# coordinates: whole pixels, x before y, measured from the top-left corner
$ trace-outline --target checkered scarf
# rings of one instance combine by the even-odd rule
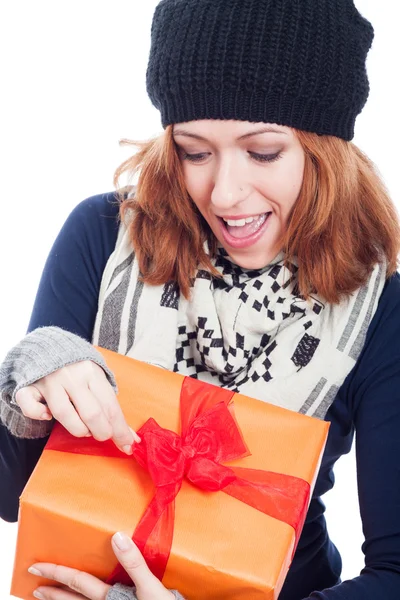
[[[199,270],[192,286],[190,302],[183,298],[175,282],[159,286],[150,286],[138,281],[139,271],[127,229],[122,222],[115,249],[108,261],[103,275],[92,343],[152,364],[302,413],[323,419],[344,380],[354,366],[364,345],[368,328],[376,310],[386,277],[385,263],[376,265],[367,284],[339,305],[328,304],[316,295],[307,303],[299,293],[297,287],[298,266],[294,262],[285,267],[282,252],[263,270],[246,270],[235,265],[221,247],[214,263],[223,278],[213,277],[208,271]]]

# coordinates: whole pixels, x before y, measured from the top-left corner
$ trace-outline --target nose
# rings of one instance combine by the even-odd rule
[[[246,196],[246,185],[243,180],[243,176],[241,166],[232,158],[227,158],[220,163],[216,168],[216,172],[214,180],[214,186],[211,195],[211,202],[216,212],[225,212],[241,203]]]

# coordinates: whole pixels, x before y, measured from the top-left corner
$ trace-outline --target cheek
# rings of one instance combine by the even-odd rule
[[[287,215],[290,211],[295,203],[300,193],[303,181],[304,169],[304,154],[299,154],[301,155],[284,158],[276,164],[277,168],[268,182],[268,187],[271,195],[271,199],[275,200],[279,205],[283,215]]]
[[[293,161],[291,168],[292,176],[292,193],[295,199],[296,200],[300,193],[303,181],[305,164],[305,157],[302,151]]]
[[[204,215],[208,203],[207,198],[209,197],[209,193],[207,181],[207,177],[201,176],[192,169],[184,169],[184,175],[185,185],[188,192],[194,203],[197,207],[200,212]]]

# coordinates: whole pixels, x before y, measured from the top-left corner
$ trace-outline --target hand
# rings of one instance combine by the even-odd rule
[[[38,588],[34,593],[34,597],[44,600],[106,600],[110,586],[89,574],[70,568],[47,563],[35,563],[29,570],[32,574],[42,576],[56,581],[64,585],[61,587],[50,587],[46,586]],[[131,578],[136,587],[136,593],[138,600],[174,600],[174,594],[166,589],[162,584],[149,570],[142,555],[137,547],[128,536],[122,533],[116,533],[112,539],[112,548],[118,560]]]
[[[57,420],[75,437],[88,437],[92,435],[96,440],[103,441],[112,439],[119,449],[128,454],[132,454],[132,444],[136,441],[141,441],[138,435],[127,425],[115,393],[102,368],[93,361],[85,360],[64,367],[40,379],[33,384],[20,389],[16,394],[15,398],[24,415],[32,419],[41,420],[49,420],[53,417]]]

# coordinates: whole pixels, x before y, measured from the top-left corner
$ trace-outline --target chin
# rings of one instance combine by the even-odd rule
[[[242,251],[241,253],[230,250],[227,248],[225,248],[229,255],[232,261],[240,267],[245,269],[252,270],[260,270],[264,268],[270,264],[273,259],[277,256],[278,252],[262,253],[255,255],[245,255]]]

